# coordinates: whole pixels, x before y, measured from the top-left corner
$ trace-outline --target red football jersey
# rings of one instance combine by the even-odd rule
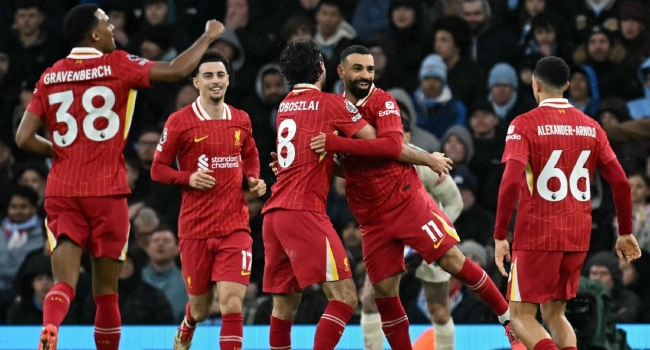
[[[149,72],[154,62],[118,50],[105,54],[93,48],[74,48],[67,57],[57,62],[43,73],[36,86],[33,98],[26,109],[43,119],[49,131],[55,154],[47,180],[45,196],[75,197],[124,195],[130,193],[126,178],[123,151],[128,134],[138,88],[150,87]]]
[[[539,107],[514,119],[509,127],[502,162],[516,160],[526,165],[526,172],[521,181],[521,191],[516,221],[513,248],[520,250],[576,251],[588,251],[592,226],[590,180],[599,164],[605,164],[614,159],[615,155],[610,146],[605,133],[596,121],[571,106],[566,99],[549,99],[542,101]]]
[[[423,185],[413,165],[401,163],[393,159],[362,156],[358,156],[350,154],[339,154],[346,181],[345,185],[346,195],[351,210],[357,219],[362,225],[395,207]],[[368,95],[357,102],[357,107],[360,111],[363,119],[376,128],[377,138],[387,132],[396,132],[403,133],[400,113],[397,103],[389,93],[377,88],[373,85]]]
[[[194,103],[170,115],[166,123],[154,156],[155,160],[169,165],[177,158],[179,170],[193,173],[200,170],[214,170],[210,175],[215,179],[215,187],[205,191],[192,188],[188,185],[183,187],[182,203],[179,219],[179,237],[186,239],[200,239],[225,236],[239,230],[250,231],[248,209],[242,186],[243,173],[248,177],[259,178],[259,156],[252,134],[251,124],[248,114],[225,104],[222,119],[211,119],[201,104],[199,97]],[[249,168],[244,169],[245,164],[249,164]]]
[[[322,92],[313,85],[298,84],[285,98],[278,108],[277,121],[277,150],[279,165],[277,182],[272,186],[272,195],[263,208],[263,212],[276,208],[313,211],[323,214],[326,210],[326,201],[330,186],[333,168],[333,153],[316,154],[310,147],[311,139],[321,133],[341,133],[346,136],[351,137],[367,124],[362,119],[356,107],[340,96]]]

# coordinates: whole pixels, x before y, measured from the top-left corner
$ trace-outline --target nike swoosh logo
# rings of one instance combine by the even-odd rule
[[[241,275],[243,276],[247,276],[251,274],[251,272],[243,271],[241,271]]]
[[[442,242],[445,238],[447,236],[443,236],[441,240],[436,243],[434,243],[434,249],[438,249],[438,248]]]
[[[208,138],[208,136],[205,136],[201,137],[196,137],[194,138],[194,142],[200,142],[207,138]]]

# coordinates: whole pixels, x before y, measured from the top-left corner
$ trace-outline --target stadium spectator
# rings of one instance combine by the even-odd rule
[[[47,256],[40,254],[37,259],[32,259],[25,268],[24,273],[17,282],[19,289],[19,293],[17,299],[7,312],[7,323],[17,325],[38,325],[42,324],[43,314],[42,308],[45,297],[53,285],[53,281],[50,261]]]
[[[386,91],[391,94],[396,101],[399,108],[403,124],[407,121],[409,122],[411,138],[410,143],[428,152],[436,152],[440,150],[441,143],[439,139],[431,133],[417,126],[417,113],[413,101],[406,91],[400,88],[396,88]]]
[[[650,323],[650,272],[647,268],[650,264],[650,254],[647,250],[642,250],[642,255],[640,259],[630,264],[624,260],[619,260],[619,266],[623,275],[622,282],[626,289],[635,293],[641,299],[640,308],[638,312],[638,322],[643,323]]]
[[[621,4],[619,12],[620,30],[620,36],[619,40],[625,49],[626,53],[625,62],[633,66],[638,66],[650,57],[650,36],[647,31],[646,25],[648,22],[648,7],[639,1],[628,1]]]
[[[535,108],[535,102],[526,94],[520,94],[518,91],[519,83],[516,72],[512,66],[506,63],[498,63],[490,70],[488,80],[488,86],[490,90],[488,97],[497,116],[508,124],[516,117],[521,114],[525,113]]]
[[[365,41],[369,38],[374,35],[387,33],[390,29],[389,12],[389,1],[381,0],[360,0],[357,6],[351,23],[357,33],[357,38],[362,41]]]
[[[446,130],[442,139],[442,152],[453,161],[451,175],[453,176],[454,171],[462,167],[466,167],[473,158],[474,156],[475,150],[472,137],[467,128],[461,125],[456,125]]]
[[[630,111],[631,117],[635,119],[642,119],[650,117],[650,58],[647,58],[641,65],[639,69],[639,77],[643,86],[644,92],[644,96],[640,98],[629,101],[627,105]]]
[[[576,65],[571,68],[570,83],[568,90],[568,100],[573,106],[591,117],[595,117],[599,107],[600,101],[600,93],[598,87],[597,79],[589,74],[587,72],[581,65]]]

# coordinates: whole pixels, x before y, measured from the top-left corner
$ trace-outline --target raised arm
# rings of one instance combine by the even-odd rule
[[[190,75],[193,70],[195,69],[211,42],[219,38],[223,33],[225,29],[223,24],[216,20],[209,20],[206,24],[205,32],[199,38],[192,46],[179,55],[173,60],[169,62],[157,62],[151,67],[150,74],[150,81],[170,82],[181,80]]]

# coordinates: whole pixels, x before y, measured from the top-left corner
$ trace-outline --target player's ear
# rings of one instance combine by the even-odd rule
[[[344,69],[341,63],[337,67],[337,73],[339,78],[343,80],[344,78]]]
[[[99,42],[101,39],[100,35],[96,29],[93,29],[90,35],[91,40],[94,42]]]
[[[200,90],[199,87],[198,82],[198,80],[195,75],[193,78],[192,76],[192,82],[195,88]]]
[[[569,88],[570,84],[570,83],[571,82],[567,81],[562,91],[564,92],[565,91]]]

